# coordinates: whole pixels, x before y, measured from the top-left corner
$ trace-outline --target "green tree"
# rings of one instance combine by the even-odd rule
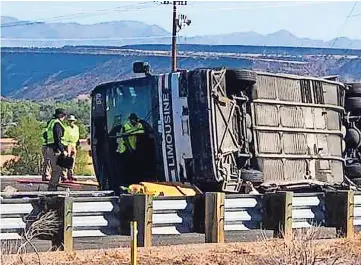
[[[1,125],[5,125],[9,123],[13,122],[13,113],[12,104],[8,102],[4,101],[1,101]]]
[[[32,117],[24,117],[20,118],[19,122],[17,127],[12,128],[11,133],[14,138],[19,144],[13,148],[13,153],[16,157],[16,158],[6,162],[1,169],[1,172],[7,174],[19,175],[24,174],[36,175],[40,174],[41,168],[42,159],[41,148],[41,125],[35,118],[31,116]]]
[[[85,139],[88,137],[89,131],[88,133],[88,128],[85,126],[83,122],[79,121],[77,121],[77,124],[79,128],[80,139]]]
[[[58,102],[51,100],[44,101],[40,102],[35,102],[23,100],[4,100],[0,102],[1,116],[2,136],[11,137],[9,133],[11,128],[23,117],[33,117],[42,122],[46,122],[52,118],[56,108],[64,108],[68,114],[74,114],[78,120],[78,123],[83,123],[87,127],[89,126],[90,118],[91,100],[83,100],[63,102]],[[82,136],[84,137],[88,134],[84,133],[88,130],[83,130]]]
[[[91,158],[86,150],[79,148],[78,152],[77,150],[77,155],[75,164],[74,173],[76,175],[80,175],[89,176],[94,175],[93,166],[92,168],[91,162]]]

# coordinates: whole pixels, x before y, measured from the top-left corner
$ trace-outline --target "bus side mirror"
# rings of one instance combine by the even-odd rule
[[[134,62],[133,65],[133,72],[136,73],[143,73],[147,75],[151,74],[150,73],[150,65],[146,62]]]

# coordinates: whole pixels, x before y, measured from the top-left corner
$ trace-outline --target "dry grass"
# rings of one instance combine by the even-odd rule
[[[17,253],[17,252],[20,247],[22,243],[21,240],[17,240],[15,241],[5,241],[1,242],[1,264],[3,265],[8,264],[10,265],[17,264],[19,259],[18,255],[8,255],[11,253]]]
[[[355,264],[353,257],[350,261],[345,252],[341,253],[337,251],[338,247],[323,243],[323,241],[319,240],[320,236],[320,229],[315,227],[308,229],[301,229],[294,231],[292,239],[288,240],[282,240],[277,244],[272,240],[268,240],[265,238],[262,242],[265,251],[263,256],[260,259],[261,263],[265,265],[331,265],[346,264],[347,261],[350,264]],[[361,251],[358,257],[361,258]],[[344,241],[340,240],[339,243]],[[330,251],[331,248],[334,251]]]
[[[361,265],[361,236],[357,236],[351,240],[340,239],[326,240],[317,240],[316,238],[319,233],[317,229],[295,231],[295,235],[292,240],[286,241],[278,239],[264,239],[259,242],[245,243],[219,244],[205,244],[176,246],[154,247],[143,249],[139,249],[139,265],[196,265],[200,264],[205,265],[342,265]],[[1,264],[17,265],[26,264],[31,265],[35,264],[48,265],[81,265],[85,264],[94,265],[111,265],[130,264],[130,252],[129,248],[119,248],[121,249],[79,251],[69,254],[62,252],[58,252],[38,253],[39,257],[35,254],[29,254],[23,255],[23,259],[15,258],[15,263],[3,263]],[[10,259],[12,255],[8,255]]]
[[[7,265],[28,264],[42,264],[41,260],[41,256],[38,251],[36,247],[33,243],[33,240],[41,236],[46,236],[50,237],[54,236],[57,232],[59,228],[60,222],[56,211],[52,210],[35,217],[30,217],[24,221],[31,224],[24,232],[21,240],[11,241],[6,241],[2,242],[1,247],[1,264]],[[32,257],[30,263],[26,261],[29,255],[27,255],[27,246],[30,246],[33,250],[35,254],[32,254],[36,259]],[[30,219],[35,218],[35,221]]]

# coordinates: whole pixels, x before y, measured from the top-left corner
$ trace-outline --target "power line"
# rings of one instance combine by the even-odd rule
[[[202,12],[207,11],[207,12],[214,11],[218,11],[216,12],[223,11],[242,10],[256,9],[263,8],[274,8],[285,7],[300,6],[318,4],[322,4],[322,2],[310,2],[305,3],[301,3],[281,4],[275,4],[269,5],[271,4],[265,5],[250,5],[226,7],[215,8],[205,9],[201,9]],[[199,11],[196,9],[189,9],[188,12],[197,11]]]
[[[86,13],[82,14],[80,13],[75,16],[74,14],[72,15],[55,18],[50,19],[41,21],[32,21],[26,22],[10,23],[2,24],[1,27],[2,28],[17,27],[24,26],[41,24],[52,23],[61,22],[61,20],[68,19],[82,18],[94,16],[109,14],[109,12],[100,11],[102,12],[100,13]],[[115,11],[118,13],[127,12],[132,10],[123,10],[121,11]]]
[[[336,37],[333,42],[331,46],[332,49],[335,45],[339,37],[343,30],[349,19],[353,13],[358,3],[358,1],[355,1],[350,11],[341,27],[338,34],[337,33]]]
[[[41,24],[48,22],[52,22],[60,20],[75,18],[87,17],[97,15],[105,14],[109,14],[110,11],[114,11],[118,13],[128,12],[132,11],[141,10],[147,9],[147,8],[152,6],[152,3],[148,2],[140,2],[142,3],[132,4],[134,5],[121,6],[110,9],[100,9],[90,12],[82,12],[65,15],[52,17],[48,18],[40,19],[37,21],[28,21],[12,22],[1,24],[1,28],[24,26],[30,25]]]

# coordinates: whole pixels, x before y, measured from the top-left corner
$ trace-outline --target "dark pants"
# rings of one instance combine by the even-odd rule
[[[110,189],[114,191],[115,195],[117,196],[120,194],[121,178],[120,179],[122,169],[120,155],[119,153],[115,153],[112,163],[112,173],[110,174],[111,178],[110,180],[109,178],[109,183]]]
[[[45,180],[49,180],[51,176],[51,161],[49,157],[48,156],[47,146],[42,146],[43,163],[42,166],[42,179]]]
[[[51,172],[51,176],[48,187],[48,191],[56,191],[59,183],[60,176],[61,176],[62,169],[58,164],[57,166],[57,161],[60,155],[60,152],[54,152],[54,150],[50,147],[48,147],[47,150],[47,156],[50,161],[52,171]]]
[[[136,170],[137,165],[135,165],[136,162],[134,152],[125,151],[124,153],[120,154],[120,158],[121,164],[120,162],[121,172],[120,176],[121,182],[122,184],[127,186],[133,184],[134,184],[134,177],[136,174],[135,170]]]
[[[120,186],[128,186],[132,184],[134,184],[134,154],[130,152],[126,151],[125,152],[121,154],[117,153],[114,155],[112,163],[112,170],[111,179],[109,179],[109,184],[111,189],[114,191],[115,195],[119,195],[120,193]]]

